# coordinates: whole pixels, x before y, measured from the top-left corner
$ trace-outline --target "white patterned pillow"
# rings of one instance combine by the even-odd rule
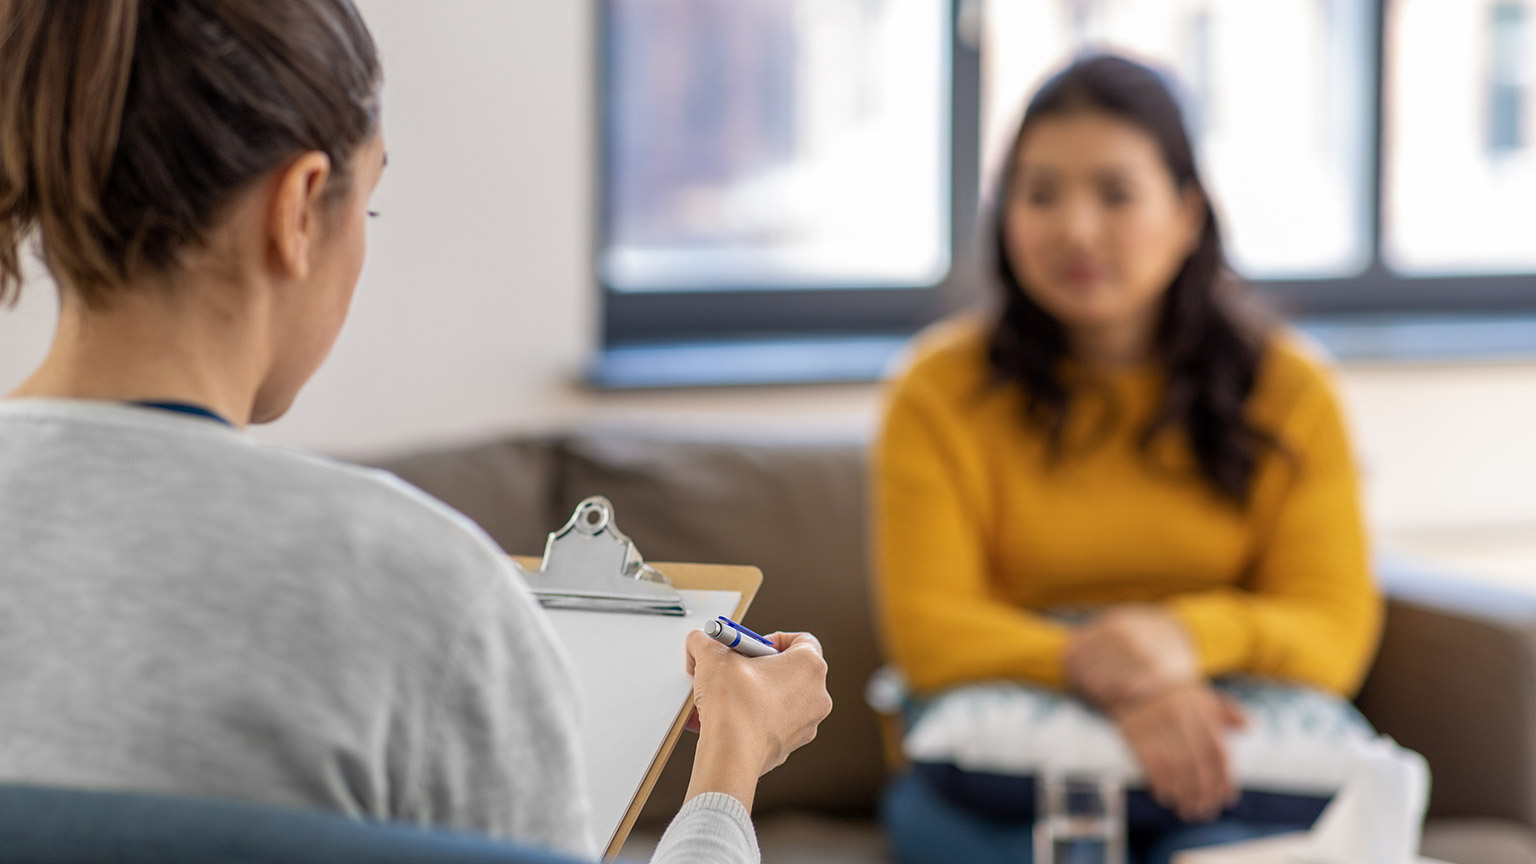
[[[964,771],[1027,777],[1045,771],[1083,772],[1119,778],[1129,787],[1145,785],[1141,767],[1110,719],[1075,698],[1045,689],[1001,681],[968,685],[944,692],[921,708],[903,743],[904,754],[916,763],[951,764]],[[1231,732],[1228,742],[1235,780],[1242,789],[1297,795],[1328,796],[1339,789],[1356,754],[1377,736],[1349,701],[1304,687],[1245,679],[1229,679],[1215,685],[1241,706],[1248,720],[1245,728]]]

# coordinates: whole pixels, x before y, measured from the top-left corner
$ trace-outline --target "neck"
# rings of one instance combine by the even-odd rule
[[[35,373],[10,395],[17,397],[45,397],[124,401],[164,401],[188,403],[209,409],[242,429],[250,422],[256,396],[270,362],[263,315],[258,314],[256,292],[229,290],[159,290],[162,286],[130,286],[115,295],[107,309],[88,310],[66,290],[63,294],[58,330],[48,355]]]
[[[1111,371],[1141,366],[1153,360],[1156,354],[1155,318],[1149,316],[1147,319],[1121,323],[1115,325],[1075,331],[1070,334],[1071,352],[1076,359],[1087,367]]]

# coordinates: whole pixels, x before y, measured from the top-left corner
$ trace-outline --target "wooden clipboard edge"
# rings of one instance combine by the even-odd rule
[[[732,616],[733,620],[742,621],[763,580],[762,570],[753,566],[646,562],[669,578],[674,587],[683,590],[726,590],[739,592],[741,598]],[[610,861],[617,857],[677,743],[680,739],[693,707],[693,700],[690,694],[659,748],[626,813],[603,853],[603,861]],[[511,556],[524,568],[537,570],[543,561],[539,556]]]

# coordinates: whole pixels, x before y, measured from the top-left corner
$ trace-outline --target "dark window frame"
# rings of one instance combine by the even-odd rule
[[[602,346],[609,349],[752,340],[909,334],[951,310],[965,293],[946,290],[956,274],[967,272],[979,246],[975,243],[979,222],[981,47],[966,31],[966,0],[952,0],[951,260],[950,279],[923,288],[862,288],[625,293],[611,290],[593,270],[602,299]],[[1368,129],[1368,266],[1356,276],[1318,279],[1252,279],[1249,284],[1291,316],[1304,319],[1350,317],[1519,315],[1536,317],[1536,273],[1416,276],[1394,272],[1384,262],[1385,46],[1393,0],[1373,0],[1368,89],[1373,114]],[[610,13],[608,0],[597,3],[598,61],[596,120],[599,133],[594,254],[606,247],[608,216],[604,197],[611,166],[604,83],[608,73]]]

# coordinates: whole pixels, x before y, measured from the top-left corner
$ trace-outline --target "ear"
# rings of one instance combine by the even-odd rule
[[[295,280],[307,279],[311,264],[311,254],[319,241],[323,223],[324,192],[331,172],[329,156],[317,151],[310,151],[298,157],[277,172],[268,221],[273,263],[285,277]]]
[[[1182,193],[1180,205],[1181,218],[1186,229],[1187,245],[1186,254],[1192,255],[1199,246],[1204,233],[1206,220],[1215,216],[1211,214],[1205,194],[1192,183],[1188,183]]]

